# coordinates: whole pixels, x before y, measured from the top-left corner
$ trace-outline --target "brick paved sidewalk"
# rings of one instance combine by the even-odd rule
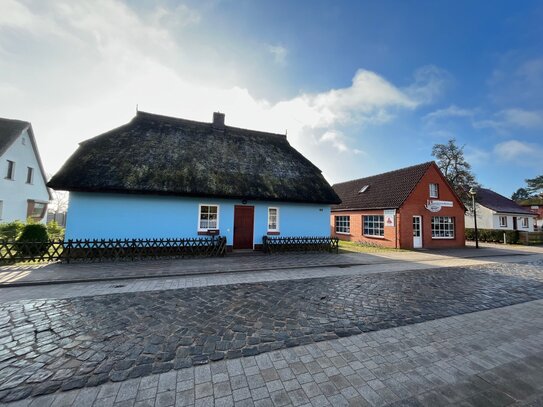
[[[149,376],[143,378],[24,400],[6,405],[10,407],[61,406],[83,407],[88,406],[162,406],[348,406],[491,406],[524,405],[539,406],[543,404],[543,299],[507,307],[447,318],[271,352],[253,357],[231,360]]]
[[[205,258],[166,260],[153,260],[100,263],[48,264],[0,266],[0,287],[24,285],[75,282],[110,281],[122,279],[134,279],[164,277],[205,275],[248,271],[283,270],[298,268],[313,268],[337,266],[388,264],[398,262],[418,262],[459,259],[478,259],[505,256],[525,256],[543,254],[543,247],[530,250],[520,250],[507,247],[494,247],[471,248],[435,251],[415,251],[364,253],[343,253],[339,254],[319,253],[298,253],[267,255],[259,253],[248,255],[228,255],[222,258]]]

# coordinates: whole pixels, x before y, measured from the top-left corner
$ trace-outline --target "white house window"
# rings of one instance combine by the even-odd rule
[[[381,237],[384,236],[384,215],[364,215],[363,218],[363,225],[364,223],[363,234],[366,236],[377,236]]]
[[[432,184],[429,184],[429,194],[430,198],[439,198],[439,185],[434,183],[430,183]]]
[[[507,216],[500,216],[499,219],[499,223],[500,227],[507,227]]]
[[[526,217],[522,219],[522,227],[524,228],[528,228],[529,226],[529,221],[527,217]]]
[[[335,216],[335,229],[336,233],[343,234],[349,234],[350,232],[350,216]]]
[[[279,208],[273,207],[269,207],[268,210],[268,231],[272,232],[276,232],[279,231]]]
[[[199,231],[206,231],[210,229],[218,229],[219,223],[219,217],[218,219],[219,211],[219,205],[199,205]]]
[[[27,176],[26,183],[28,184],[32,184],[33,182],[33,168],[31,167],[27,167]]]
[[[6,179],[13,180],[14,178],[15,166],[15,162],[10,160],[7,160],[8,166],[7,168]]]
[[[439,239],[454,239],[455,219],[454,217],[437,216],[432,218],[431,222],[432,234],[432,238]]]

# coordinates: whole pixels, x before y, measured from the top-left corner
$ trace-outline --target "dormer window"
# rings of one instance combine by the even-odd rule
[[[369,185],[364,185],[359,191],[358,193],[360,194],[365,192],[369,187]]]
[[[439,185],[434,183],[430,183],[432,184],[429,184],[429,194],[430,198],[439,198]]]

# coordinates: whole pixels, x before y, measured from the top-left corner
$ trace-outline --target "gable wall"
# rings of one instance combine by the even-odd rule
[[[30,138],[26,129],[14,142],[0,158],[0,198],[3,202],[3,208],[0,221],[5,222],[10,222],[16,220],[25,221],[27,217],[28,199],[44,202],[49,202],[49,197]],[[7,174],[8,164],[7,160],[15,161],[15,173],[14,180],[9,180],[5,178]],[[27,173],[27,167],[34,168],[33,184],[26,184]],[[22,144],[22,138],[25,138],[25,145]]]
[[[422,217],[422,228],[423,248],[463,247],[465,243],[464,210],[455,194],[441,176],[436,168],[432,165],[421,179],[418,184],[399,210],[401,220],[399,233],[400,237],[400,243],[402,248],[413,248],[413,230],[412,217],[416,215]],[[432,238],[432,227],[431,222],[433,216],[446,216],[455,218],[455,235],[454,239],[442,239]],[[439,196],[436,200],[449,201],[453,201],[453,207],[442,207],[440,211],[434,213],[425,208],[425,206],[430,198],[429,193],[429,183],[437,183],[439,186]]]

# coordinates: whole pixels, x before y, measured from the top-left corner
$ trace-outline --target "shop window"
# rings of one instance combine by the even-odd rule
[[[454,239],[455,233],[455,218],[453,217],[437,216],[432,218],[431,224],[432,232],[432,239]]]
[[[350,216],[335,216],[335,232],[341,234],[349,234],[350,232]]]
[[[363,233],[365,236],[384,237],[384,215],[363,215]]]

